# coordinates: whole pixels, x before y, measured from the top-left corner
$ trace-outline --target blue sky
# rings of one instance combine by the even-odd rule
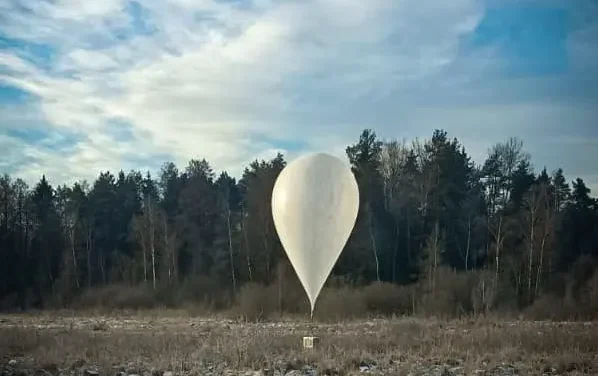
[[[99,171],[136,168],[156,171],[163,162],[171,159],[183,167],[190,158],[207,158],[216,170],[226,169],[237,176],[252,159],[272,157],[280,150],[291,159],[305,152],[327,151],[341,156],[346,145],[355,141],[363,128],[373,128],[383,139],[429,138],[435,128],[442,128],[461,140],[476,162],[482,163],[490,146],[511,136],[522,138],[537,170],[563,168],[569,180],[581,176],[598,193],[598,6],[594,0],[456,0],[452,1],[344,0],[151,0],[145,1],[109,0],[84,2],[61,0],[0,0],[0,170],[25,178],[33,184],[44,172],[54,184],[94,178]]]

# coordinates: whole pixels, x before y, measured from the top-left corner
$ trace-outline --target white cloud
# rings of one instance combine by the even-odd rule
[[[363,0],[255,1],[241,8],[229,2],[176,0],[144,0],[141,21],[128,14],[125,0],[98,2],[23,0],[20,8],[0,0],[0,32],[14,38],[49,44],[55,55],[43,68],[21,50],[0,52],[0,81],[35,95],[38,99],[30,104],[29,111],[37,111],[52,132],[66,132],[80,136],[80,142],[67,153],[23,148],[26,163],[15,173],[36,179],[43,171],[56,183],[71,177],[92,179],[101,170],[134,167],[133,159],[151,160],[152,156],[169,155],[182,166],[192,157],[208,159],[216,169],[227,169],[237,176],[248,162],[258,157],[273,156],[279,149],[292,157],[298,153],[267,142],[266,138],[305,141],[307,150],[328,150],[342,156],[346,144],[354,141],[363,127],[372,127],[387,137],[428,136],[433,128],[456,128],[463,118],[474,124],[477,114],[499,127],[501,118],[516,117],[518,107],[472,108],[462,105],[473,98],[491,97],[492,88],[502,85],[495,77],[480,85],[480,80],[496,72],[495,52],[491,47],[463,57],[459,44],[476,26],[485,12],[480,1],[472,0],[411,2],[404,0]],[[113,129],[120,124],[131,125],[132,139],[120,139]],[[453,100],[459,101],[459,114],[441,109]],[[152,33],[140,33],[133,21],[142,22]],[[503,92],[509,94],[510,83],[502,83]]]
[[[2,22],[0,27],[3,33],[9,37],[36,43],[50,43],[53,47],[64,51],[77,45],[89,43],[93,39],[96,43],[104,38],[114,38],[106,33],[106,29],[125,26],[129,19],[124,12],[126,0],[81,1],[75,0],[60,0],[56,1],[40,0],[0,0],[1,18]]]
[[[62,66],[63,69],[67,70],[71,69],[76,70],[100,71],[118,68],[118,61],[113,57],[99,52],[81,49],[77,49],[66,54],[65,61]]]
[[[124,1],[120,0],[109,0],[98,2],[71,0],[60,0],[52,4],[45,2],[39,2],[31,9],[37,10],[41,13],[47,10],[47,16],[52,19],[65,19],[82,21],[92,17],[103,17],[107,15],[112,15],[123,10],[124,6]]]

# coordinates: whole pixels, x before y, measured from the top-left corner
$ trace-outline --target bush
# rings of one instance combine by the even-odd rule
[[[319,295],[314,312],[314,319],[322,321],[337,321],[365,317],[371,313],[379,315],[409,314],[412,310],[415,291],[411,286],[407,287],[399,286],[388,283],[376,283],[364,288],[326,286]],[[243,286],[237,298],[237,303],[234,313],[248,320],[266,320],[273,317],[279,308],[279,285],[275,284],[268,286],[252,283]],[[284,313],[309,315],[309,303],[306,295],[300,284],[289,281],[282,284],[282,308]]]
[[[13,293],[5,296],[0,297],[0,312],[9,312],[16,309],[17,306],[18,308],[18,297],[17,293]]]
[[[598,319],[598,273],[594,273],[590,278],[586,276],[584,284],[580,286],[579,281],[574,279],[570,280],[567,286],[565,296],[562,298],[555,294],[547,294],[539,297],[528,307],[524,311],[524,317],[535,320],[556,320],[560,321],[569,320],[593,320]]]
[[[416,296],[415,289],[411,286],[401,286],[390,283],[380,283],[376,282],[363,288],[363,297],[367,311],[371,313],[382,315],[405,315],[413,313],[414,303]]]
[[[465,314],[469,314],[473,312],[472,292],[472,280],[473,274],[466,272],[457,272],[445,267],[440,267],[436,270],[435,283],[431,289],[428,281],[423,279],[421,289],[425,291],[422,295],[422,299],[419,308],[419,312],[426,316],[453,317],[459,317]]]
[[[574,299],[578,301],[582,299],[584,294],[587,294],[588,290],[588,286],[592,284],[592,278],[596,275],[595,271],[597,267],[595,259],[588,255],[581,255],[574,263],[571,268],[569,283],[570,291]]]
[[[486,315],[497,306],[497,293],[495,285],[495,277],[493,272],[487,271],[477,271],[473,272],[467,272],[471,274],[471,306],[473,314],[481,314]]]
[[[195,276],[186,279],[181,285],[175,288],[177,291],[173,294],[174,298],[174,305],[179,306],[183,304],[201,306],[213,310],[221,310],[230,308],[232,305],[232,296],[230,291],[222,289],[221,285],[216,279],[203,276]]]
[[[581,318],[586,319],[598,319],[598,272],[594,271],[593,275],[589,278],[587,280],[581,289],[577,302],[580,309],[580,314]]]
[[[496,289],[493,271],[483,270],[460,272],[444,267],[437,268],[434,283],[424,279],[407,287],[388,283],[374,283],[361,288],[350,285],[341,278],[331,277],[319,296],[314,314],[315,319],[323,321],[335,321],[365,317],[369,315],[384,316],[418,314],[441,317],[457,317],[465,315],[522,313],[523,317],[540,320],[566,320],[570,319],[585,320],[598,318],[598,274],[578,262],[577,267],[579,274],[574,276],[555,275],[545,283],[545,294],[536,298],[533,303],[522,311],[517,306],[517,295],[513,281],[508,280],[505,272]],[[294,271],[280,267],[281,272],[271,286],[249,283],[242,285],[237,296],[233,297],[230,291],[221,288],[217,280],[203,276],[190,278],[179,284],[161,284],[154,290],[151,286],[117,284],[85,290],[74,302],[72,308],[129,309],[135,310],[163,307],[188,309],[192,314],[210,314],[215,311],[233,308],[230,312],[245,319],[255,321],[271,319],[281,314],[299,314],[305,317],[309,314],[309,301]],[[0,307],[16,305],[17,296],[4,297],[8,302],[0,302]]]
[[[345,287],[341,288],[333,288],[327,287],[322,290],[316,304],[314,314],[314,318],[323,321],[337,321],[361,317],[367,316],[367,308],[364,296],[363,291]]]
[[[109,285],[102,287],[94,288],[86,290],[79,298],[74,305],[78,308],[93,308],[116,309],[145,309],[154,308],[157,304],[152,291],[148,288],[144,286],[118,285]]]
[[[169,308],[179,307],[182,303],[179,298],[179,293],[178,293],[180,286],[176,284],[161,283],[157,285],[156,289],[153,293],[154,296],[158,305]]]
[[[548,320],[561,321],[574,319],[575,315],[574,308],[575,305],[569,296],[562,298],[552,294],[547,294],[538,298],[529,306],[523,311],[524,318],[532,320]]]
[[[294,285],[288,286],[283,284],[282,291],[282,308],[285,313],[298,314],[303,314],[301,315],[309,314],[310,308],[309,301],[307,296],[302,286],[300,285],[296,286]],[[278,293],[276,293],[276,299],[278,299]]]
[[[560,273],[556,272],[548,278],[548,279],[545,283],[543,290],[544,291],[552,295],[561,299],[564,299],[568,292],[568,288],[569,282],[570,277],[565,273]]]
[[[282,309],[285,313],[298,314],[309,314],[309,301],[303,287],[300,282],[295,272],[288,263],[282,263],[278,265],[278,272],[275,290],[275,297],[277,304],[281,303]]]
[[[252,321],[259,321],[269,319],[276,311],[276,291],[274,290],[274,286],[267,286],[256,283],[250,283],[243,285],[238,296],[237,313],[245,319]]]

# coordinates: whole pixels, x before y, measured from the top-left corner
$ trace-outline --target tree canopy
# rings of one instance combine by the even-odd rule
[[[200,275],[215,282],[219,288],[235,292],[247,282],[274,283],[280,265],[287,261],[273,224],[269,203],[275,179],[287,163],[281,154],[270,160],[256,160],[246,167],[239,181],[224,172],[217,175],[207,160],[192,159],[184,169],[166,161],[157,176],[141,171],[102,171],[95,181],[52,187],[44,175],[33,188],[17,177],[0,176],[0,302],[0,306],[44,307],[53,302],[65,305],[84,290],[113,283],[147,284],[156,290],[165,285],[177,285]],[[460,271],[489,270],[493,284],[509,291],[517,305],[528,305],[544,293],[551,293],[558,278],[580,279],[579,264],[598,261],[598,202],[580,177],[568,182],[562,168],[542,169],[537,175],[521,140],[511,138],[492,147],[482,165],[475,165],[462,143],[437,129],[429,140],[419,141],[380,140],[374,131],[367,129],[345,150],[360,189],[360,210],[354,230],[332,274],[357,285],[378,281],[407,285],[425,279],[432,290],[436,286],[439,267]]]

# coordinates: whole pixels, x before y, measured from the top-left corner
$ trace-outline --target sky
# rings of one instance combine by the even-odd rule
[[[513,136],[522,139],[538,173],[544,166],[550,171],[562,166],[569,181],[581,176],[596,196],[598,189],[598,2],[594,0],[285,0],[97,0],[0,0],[0,172],[23,178],[32,185],[44,174],[55,185],[83,179],[92,181],[100,172],[136,169],[157,171],[164,162],[173,161],[183,169],[190,158],[206,158],[216,171],[226,170],[238,177],[246,165],[255,159],[270,158],[280,151],[290,160],[307,152],[321,151],[343,156],[346,145],[356,142],[362,129],[371,128],[383,140],[429,138],[435,129],[445,129],[450,137],[458,137],[475,162],[482,164],[490,147]]]

